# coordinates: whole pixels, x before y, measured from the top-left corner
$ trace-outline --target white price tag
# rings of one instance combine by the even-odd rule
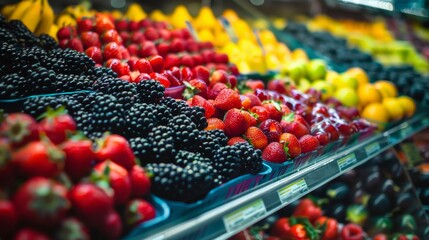
[[[342,172],[346,170],[352,166],[357,163],[357,161],[356,157],[354,153],[352,153],[342,158],[337,160],[337,163],[340,170],[340,172]]]
[[[279,190],[278,191],[279,198],[282,204],[290,203],[293,197],[304,194],[309,191],[308,187],[304,178],[302,178],[284,187]]]
[[[266,209],[263,200],[259,199],[247,205],[231,213],[230,213],[223,217],[224,224],[227,232],[235,231],[236,230],[240,229],[246,224],[253,220],[266,214]]]
[[[367,155],[368,156],[369,156],[375,153],[380,150],[380,146],[378,142],[374,142],[376,143],[373,143],[365,147],[365,151]]]

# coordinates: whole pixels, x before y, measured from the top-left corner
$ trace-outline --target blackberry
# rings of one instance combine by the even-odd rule
[[[122,104],[119,103],[116,98],[110,95],[101,93],[94,93],[91,99],[90,107],[90,111],[93,116],[95,131],[103,132],[108,131],[114,133],[122,134],[126,126],[125,121],[125,116]]]
[[[88,76],[71,74],[69,75],[60,73],[55,75],[56,81],[55,80],[56,86],[56,92],[70,92],[75,91],[88,90],[92,89],[92,81]]]
[[[58,48],[58,45],[56,41],[52,37],[47,34],[43,34],[39,35],[39,40],[40,44],[44,49],[49,50],[56,48]]]
[[[188,151],[184,150],[179,150],[174,158],[174,163],[179,166],[184,167],[195,161],[206,164],[209,166],[211,166],[211,161],[210,159],[203,156],[201,154]]]
[[[46,111],[48,107],[56,109],[64,105],[69,114],[73,117],[78,115],[83,108],[82,104],[81,104],[74,99],[68,95],[62,95],[60,96],[48,96],[34,97],[26,99],[23,103],[23,112],[30,114],[34,117],[38,117]]]
[[[152,150],[152,145],[150,141],[146,138],[138,137],[134,138],[131,138],[128,140],[131,148],[133,151],[135,156],[140,160],[140,164],[144,165],[152,161],[152,153],[151,148]]]
[[[56,89],[55,74],[55,72],[42,67],[38,67],[28,72],[28,77],[33,80],[33,90],[35,94],[41,94],[54,93]]]
[[[241,175],[241,170],[240,157],[237,152],[237,149],[232,146],[225,146],[220,148],[215,151],[212,160],[214,169],[216,170],[218,174],[222,176],[225,182]]]
[[[225,145],[219,143],[221,142],[217,139],[212,135],[211,135],[209,131],[199,131],[200,142],[199,143],[196,148],[196,151],[206,157],[212,157],[214,153],[214,151]]]
[[[211,135],[212,138],[217,140],[219,143],[219,144],[223,146],[227,145],[228,139],[229,138],[225,135],[224,131],[220,130],[211,130],[206,132]]]
[[[73,116],[76,123],[78,129],[82,131],[84,135],[88,136],[89,134],[93,132],[94,128],[92,117],[92,114],[85,111],[79,111]]]
[[[126,114],[126,136],[131,137],[146,137],[150,130],[156,127],[156,119],[153,113],[154,109],[153,105],[144,103],[136,103]]]
[[[213,186],[213,169],[206,164],[198,162],[192,162],[183,168],[174,164],[170,163],[150,164],[146,165],[146,170],[152,174],[152,189],[153,193],[165,199],[177,201],[192,202],[202,198],[210,191]]]
[[[94,141],[94,144],[95,144],[95,141],[98,139],[102,138],[104,136],[104,132],[92,131],[93,132],[89,132],[86,136],[91,140]]]
[[[95,66],[95,62],[90,58],[84,54],[70,49],[64,49],[58,48],[51,50],[48,55],[50,56],[48,57],[52,57],[63,60],[60,62],[63,63],[64,67],[62,70],[62,73],[71,74],[80,74],[81,72],[85,72],[89,69],[94,67]]]
[[[207,127],[207,121],[205,117],[205,112],[204,108],[200,107],[190,107],[185,101],[172,99],[174,98],[172,98],[168,97],[161,100],[161,103],[169,108],[174,116],[177,115],[181,114],[185,115],[189,117],[194,124],[195,122],[197,129],[201,130]]]
[[[164,95],[164,90],[165,90],[164,86],[157,81],[155,80],[145,80],[138,83],[137,84],[137,88],[139,96],[142,102],[147,103],[157,103]]]
[[[14,34],[18,41],[21,46],[33,46],[38,44],[39,42],[38,38],[34,36],[34,34],[19,20],[10,20],[8,25],[10,30]]]
[[[111,68],[101,67],[96,67],[89,69],[87,72],[88,75],[92,75],[93,76],[97,79],[103,77],[109,77],[116,78],[118,77],[116,72],[114,72]]]
[[[170,97],[165,97],[160,100],[160,103],[170,109],[171,113],[175,116],[180,114],[180,110],[179,105],[182,101],[180,101]]]
[[[233,145],[233,147],[237,149],[237,152],[240,157],[240,161],[242,169],[240,170],[244,173],[249,173],[254,174],[258,173],[261,169],[263,160],[262,159],[262,154],[261,150],[253,148],[253,146],[246,142],[247,143],[238,143]]]
[[[127,109],[131,108],[132,105],[136,102],[138,102],[138,97],[136,85],[118,78],[102,77],[97,80],[94,85],[94,90],[108,94],[109,94],[117,98],[120,103]]]
[[[176,145],[179,149],[186,149],[184,150],[192,149],[199,141],[199,132],[196,128],[196,126],[187,116],[183,115],[177,115],[179,116],[175,116],[169,121],[168,126],[172,129],[174,129],[174,137]]]
[[[170,162],[174,155],[176,150],[175,151],[174,131],[170,127],[166,126],[157,126],[148,134],[148,138],[152,144],[152,151],[153,159],[157,162]]]
[[[0,99],[11,99],[24,97],[29,95],[30,94],[30,90],[32,86],[31,80],[29,78],[25,78],[15,73],[11,73],[13,74],[8,74],[1,77],[0,80]]]
[[[167,125],[169,120],[173,117],[173,116],[170,109],[166,106],[162,104],[157,104],[155,105],[154,114],[157,121],[158,125]]]
[[[16,44],[17,42],[17,40],[13,33],[3,28],[0,28],[0,41],[3,43],[12,44]]]

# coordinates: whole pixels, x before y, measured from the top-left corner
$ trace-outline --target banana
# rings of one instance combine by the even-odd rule
[[[139,21],[147,17],[147,15],[144,11],[140,4],[135,3],[131,3],[128,8],[126,13],[125,14],[126,18],[130,19],[128,20]]]
[[[15,9],[17,5],[18,4],[10,4],[5,6],[1,9],[1,13],[6,19],[7,17],[7,19],[11,16]]]
[[[61,28],[65,26],[73,26],[77,25],[75,18],[72,15],[68,14],[62,14],[57,18],[56,25],[60,28]]]
[[[43,33],[49,33],[49,32],[54,21],[54,13],[52,8],[49,4],[48,0],[42,0],[42,14],[41,19],[35,31],[36,35],[39,35]]]
[[[34,0],[21,0],[16,6],[14,10],[11,15],[10,14],[9,20],[16,19],[18,20],[22,18],[25,12],[31,7]]]
[[[34,32],[41,19],[42,9],[42,0],[35,0],[28,8],[24,13],[20,20],[25,24],[30,31]]]
[[[59,29],[59,27],[57,25],[53,24],[52,24],[48,34],[52,37],[57,41],[58,41],[57,37],[57,33]]]

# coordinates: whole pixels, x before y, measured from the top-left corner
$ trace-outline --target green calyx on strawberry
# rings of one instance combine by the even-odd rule
[[[315,228],[309,220],[308,218],[304,217],[290,217],[289,220],[289,224],[292,226],[299,224],[303,225],[308,237],[308,239],[312,240],[316,240],[320,238],[319,237],[323,232],[323,228]]]
[[[290,123],[294,121],[295,117],[295,113],[290,113],[286,115],[285,114],[282,118],[282,121],[284,121],[288,123]]]
[[[126,223],[129,227],[134,227],[138,224],[149,220],[154,218],[156,216],[156,212],[154,207],[148,202],[142,199],[135,199],[133,200],[132,200],[127,204],[124,216]]]
[[[56,239],[80,239],[85,240],[90,239],[89,235],[88,234],[88,230],[84,225],[84,224],[77,219],[72,217],[71,217],[64,220],[63,221],[58,231],[55,235]]]
[[[201,91],[196,87],[192,85],[192,84],[187,81],[183,81],[183,83],[185,86],[186,87],[183,93],[183,96],[185,100],[187,100],[193,97],[199,93]]]
[[[37,119],[43,119],[39,124],[39,130],[45,133],[54,144],[58,144],[65,141],[67,134],[71,132],[72,133],[78,129],[74,120],[71,116],[67,114],[67,111],[63,105],[61,108],[55,109],[48,107],[48,110]]]
[[[36,120],[29,115],[22,113],[14,113],[6,116],[2,122],[0,126],[0,135],[7,138],[11,142],[14,147],[18,147],[23,145],[31,141],[38,139],[38,126]]]

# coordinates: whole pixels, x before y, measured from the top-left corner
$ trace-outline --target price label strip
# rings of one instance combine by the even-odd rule
[[[224,17],[220,17],[220,21],[225,30],[228,35],[230,39],[233,43],[237,43],[238,41],[238,39],[232,27],[231,26],[229,21]]]
[[[365,151],[367,156],[369,156],[375,153],[380,150],[380,146],[378,142],[374,142],[376,143],[373,143],[365,147]]]
[[[223,221],[227,232],[229,232],[241,229],[244,226],[253,220],[265,215],[267,211],[266,212],[266,208],[262,199],[259,199],[255,201],[231,213],[230,213],[223,217]]]
[[[302,178],[284,187],[277,191],[280,200],[282,204],[290,203],[293,198],[299,195],[305,194],[309,191],[308,187],[304,178]]]
[[[354,153],[352,153],[342,158],[337,160],[337,162],[340,172],[342,172],[348,169],[352,166],[356,164],[357,162],[357,161],[356,157]]]
[[[410,126],[408,126],[406,127],[402,129],[401,129],[400,133],[401,137],[405,138],[411,135],[413,131],[412,127]]]

